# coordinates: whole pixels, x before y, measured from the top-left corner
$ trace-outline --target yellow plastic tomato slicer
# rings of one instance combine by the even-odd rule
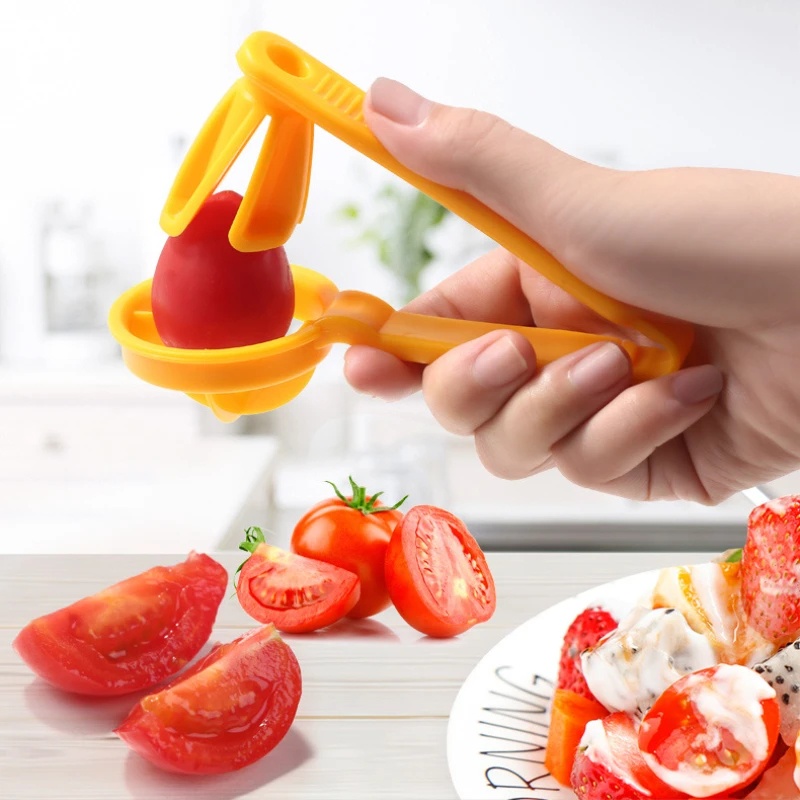
[[[109,324],[130,370],[143,379],[158,386],[179,390],[210,407],[219,418],[230,422],[240,415],[262,413],[289,402],[303,389],[333,343],[367,344],[412,362],[427,364],[454,346],[498,328],[517,330],[532,342],[540,365],[598,341],[615,341],[629,353],[637,382],[676,370],[683,363],[692,341],[691,327],[644,318],[639,310],[607,297],[577,279],[538,244],[472,196],[431,182],[404,167],[383,148],[364,123],[362,112],[364,92],[290,42],[272,33],[259,32],[249,35],[236,56],[244,76],[236,81],[212,112],[178,172],[161,216],[162,229],[172,237],[181,234],[267,115],[271,118],[258,160],[229,235],[232,246],[242,251],[255,251],[284,245],[303,216],[309,184],[314,128],[317,124],[450,209],[609,321],[642,334],[654,344],[650,347],[610,336],[440,318],[397,311],[378,298],[360,291],[339,291],[331,281],[309,269],[292,266],[296,295],[295,318],[303,323],[297,331],[279,339],[237,348],[192,350],[164,346],[153,323],[148,280],[121,295],[111,308]]]

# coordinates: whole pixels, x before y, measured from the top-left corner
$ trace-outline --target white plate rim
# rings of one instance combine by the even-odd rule
[[[548,775],[543,763],[550,703],[564,632],[580,610],[598,605],[607,609],[619,620],[632,609],[640,598],[652,590],[660,570],[656,569],[631,575],[591,588],[548,607],[514,629],[484,655],[461,686],[452,706],[447,728],[447,760],[452,783],[460,800],[575,800],[575,794]],[[520,657],[542,632],[546,636],[527,662],[520,663]],[[517,705],[497,707],[497,700]],[[518,678],[528,672],[530,684]],[[496,740],[491,750],[483,740]]]

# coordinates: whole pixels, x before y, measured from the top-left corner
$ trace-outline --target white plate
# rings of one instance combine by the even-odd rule
[[[453,784],[460,800],[574,800],[575,794],[557,783],[544,768],[544,753],[549,725],[549,712],[553,686],[557,673],[563,637],[568,627],[580,611],[590,606],[602,606],[619,620],[653,589],[658,574],[657,570],[627,577],[589,590],[549,608],[515,629],[483,657],[460,689],[450,713],[447,740],[448,764]]]

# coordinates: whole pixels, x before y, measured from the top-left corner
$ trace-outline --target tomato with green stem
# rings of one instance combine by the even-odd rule
[[[360,582],[360,599],[347,615],[352,618],[369,617],[387,608],[391,602],[385,581],[384,568],[387,549],[392,533],[403,516],[399,508],[408,496],[389,507],[380,502],[382,491],[369,496],[364,487],[357,484],[351,476],[350,481],[352,495],[346,496],[331,482],[336,497],[318,502],[296,523],[291,539],[291,549],[294,553],[329,563],[356,574]]]
[[[58,688],[75,693],[100,696],[120,695],[148,688],[173,675],[198,653],[209,638],[229,578],[225,568],[207,555],[192,552],[185,561],[170,567],[157,566],[61,609],[33,620],[18,635],[12,645],[36,674]]]
[[[239,576],[236,586],[237,596],[245,612],[261,623],[273,623],[278,630],[288,633],[301,633],[313,631],[333,624],[350,612],[360,597],[359,578],[353,573],[328,563],[291,553],[267,543],[261,528],[251,527],[245,531],[245,540],[238,547],[252,554],[237,570]]]
[[[302,691],[300,667],[294,654],[271,624],[249,632],[230,643],[220,645],[162,690],[144,697],[115,732],[133,750],[156,766],[169,771],[194,774],[216,774],[241,769],[264,757],[284,738],[294,720]]]
[[[478,623],[488,620],[495,611],[496,599],[494,582],[483,552],[462,521],[449,512],[431,505],[419,505],[409,510],[392,535],[385,562],[385,577],[391,600],[405,621],[419,631],[433,637],[448,637],[458,635]]]

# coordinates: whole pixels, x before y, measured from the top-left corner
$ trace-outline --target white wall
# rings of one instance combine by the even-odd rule
[[[177,140],[192,137],[222,92],[236,78],[235,49],[248,32],[259,27],[281,33],[363,87],[379,74],[395,77],[438,100],[491,110],[584,158],[628,168],[684,164],[720,165],[800,173],[800,55],[800,5],[792,0],[753,3],[685,0],[633,2],[581,0],[410,0],[398,4],[359,0],[141,0],[126,4],[87,0],[12,0],[0,4],[0,171],[6,187],[0,195],[0,359],[32,363],[41,358],[41,281],[37,271],[37,216],[44,198],[87,199],[94,208],[94,234],[102,241],[108,259],[129,283],[151,273],[163,237],[157,226],[158,212],[176,166]],[[348,249],[349,232],[332,220],[333,211],[346,200],[367,198],[385,173],[325,134],[318,135],[308,215],[288,246],[290,258],[329,274],[339,285],[364,287],[392,299],[393,284],[366,252]],[[243,190],[247,175],[248,151],[228,183]]]

